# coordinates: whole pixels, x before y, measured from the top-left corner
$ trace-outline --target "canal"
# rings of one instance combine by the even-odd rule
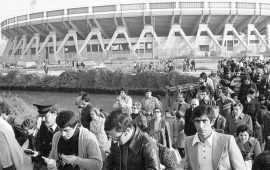
[[[60,110],[71,110],[77,113],[77,109],[75,105],[75,100],[78,95],[77,93],[67,93],[59,92],[29,91],[8,90],[0,90],[0,93],[10,93],[17,96],[22,99],[27,103],[29,104],[40,103],[55,103],[59,105]],[[90,94],[90,101],[93,105],[93,106],[104,109],[105,111],[110,112],[117,96],[118,95],[106,94]],[[140,101],[141,101],[144,96],[132,95],[131,95],[133,102]],[[162,100],[164,104],[164,96]]]

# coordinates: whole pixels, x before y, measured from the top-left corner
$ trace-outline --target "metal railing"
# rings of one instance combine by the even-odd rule
[[[231,3],[229,2],[209,2],[209,8],[231,8]]]
[[[178,3],[178,8],[183,9],[199,8],[203,8],[205,7],[205,3],[201,1],[190,2],[186,1],[187,2],[169,2],[153,3],[149,3],[149,7],[148,8],[146,3],[123,4],[120,4],[120,8],[118,10],[117,5],[97,6],[92,6],[92,13],[106,12],[119,11],[117,10],[124,11],[132,10],[165,9],[174,9],[177,7],[176,3]],[[21,21],[25,21],[29,19],[33,19],[44,18],[46,13],[46,17],[62,16],[66,14],[70,15],[75,14],[80,14],[89,13],[89,7],[83,7],[81,8],[72,8],[65,10],[59,10],[42,12],[34,13],[28,15],[24,15],[11,18],[8,19],[2,22],[1,25],[3,27],[9,24],[10,24]],[[209,8],[232,8],[233,6],[231,2],[209,2],[208,4]],[[256,9],[256,3],[240,2],[232,2],[235,4],[235,8],[240,9]],[[259,10],[270,10],[270,3],[259,3]],[[67,11],[67,13],[64,12]]]
[[[67,9],[67,13],[68,15],[75,14],[89,13],[89,7],[83,7],[79,8],[75,8]]]
[[[242,9],[255,9],[256,7],[256,3],[248,3],[240,2],[236,2],[236,7]]]
[[[43,18],[44,16],[44,12],[37,12],[39,13],[34,13],[30,14],[30,19],[32,19]]]
[[[8,19],[8,24],[11,24],[15,22],[15,17]]]
[[[17,18],[17,22],[22,21],[24,21],[28,19],[28,15],[21,15],[23,16],[18,16]]]
[[[46,16],[49,17],[60,16],[64,15],[64,10],[56,10],[52,11],[48,11],[46,12]]]
[[[260,9],[265,10],[270,10],[270,4],[262,3],[260,5]]]
[[[202,2],[179,2],[179,8],[203,8],[204,7],[204,3]]]
[[[93,13],[102,12],[117,11],[117,9],[116,5],[109,5],[107,6],[96,6],[92,7],[92,9]]]
[[[150,9],[171,9],[176,8],[176,3],[175,2],[172,2],[168,3],[150,3],[149,6]]]
[[[1,23],[1,27],[5,26],[6,24],[7,26],[7,20],[6,20]]]
[[[139,3],[137,4],[123,4],[121,5],[121,9],[122,11],[133,10],[144,10],[146,5],[143,3]]]

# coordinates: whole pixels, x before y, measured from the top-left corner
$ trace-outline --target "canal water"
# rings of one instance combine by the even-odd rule
[[[53,92],[33,91],[27,91],[7,90],[0,90],[0,93],[10,93],[15,95],[22,99],[27,103],[29,104],[40,103],[55,103],[59,106],[61,110],[71,110],[77,113],[77,109],[75,105],[75,100],[78,95],[77,93],[73,93]],[[93,106],[104,109],[105,111],[110,112],[117,96],[116,95],[108,94],[90,94],[90,101],[93,105]],[[133,102],[140,101],[141,101],[144,96],[132,95],[131,95]],[[164,97],[162,100],[164,101]]]

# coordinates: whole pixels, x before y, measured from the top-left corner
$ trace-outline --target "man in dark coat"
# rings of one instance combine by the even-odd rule
[[[149,136],[141,131],[137,126],[133,125],[131,121],[126,114],[122,113],[122,111],[118,109],[111,112],[107,119],[105,123],[105,131],[107,131],[113,142],[119,143],[119,145],[112,145],[111,151],[118,151],[116,152],[112,152],[108,155],[106,164],[106,169],[109,170],[115,169],[126,170],[159,170],[160,168],[160,164],[157,146]],[[120,154],[120,160],[118,155],[114,154]],[[119,149],[115,149],[115,147],[119,147]]]
[[[239,96],[239,100],[243,103],[246,98],[248,94],[249,89],[252,88],[256,90],[257,90],[257,88],[256,84],[252,82],[249,76],[245,76],[243,79],[243,83],[241,85]]]
[[[265,150],[255,158],[255,159],[252,166],[252,170],[269,170],[270,164],[270,139],[269,135],[267,139],[266,137],[265,148]]]
[[[256,90],[251,88],[250,90],[249,88],[249,93],[243,103],[243,113],[247,114],[248,115],[252,118],[253,125],[255,126],[255,124],[253,124],[257,121],[256,114],[256,113],[258,109],[258,102],[255,96],[256,91],[254,91]]]
[[[87,94],[83,94],[81,98],[83,103],[84,103],[84,105],[81,111],[80,122],[81,120],[81,125],[89,130],[90,130],[90,123],[92,120],[91,115],[90,117],[90,113],[93,107],[92,106],[90,102],[90,96]]]
[[[43,120],[39,129],[36,136],[35,143],[36,152],[34,153],[38,152],[39,153],[32,156],[33,163],[34,161],[33,169],[36,170],[47,170],[47,166],[43,158],[41,157],[48,157],[50,153],[52,146],[52,141],[53,135],[59,130],[55,121],[57,116],[58,110],[58,108],[53,104],[34,104],[34,106],[36,106],[41,117],[43,117]]]
[[[185,116],[185,121],[184,132],[187,136],[191,136],[195,134],[196,134],[197,130],[196,132],[196,128],[192,120],[191,119],[193,110],[198,106],[199,106],[199,100],[196,98],[195,98],[191,100],[191,108],[187,109]]]
[[[263,87],[263,91],[262,95],[263,93],[266,97],[267,99],[270,95],[270,73],[266,73],[265,75],[267,76],[263,79],[262,78],[261,84],[262,89]]]

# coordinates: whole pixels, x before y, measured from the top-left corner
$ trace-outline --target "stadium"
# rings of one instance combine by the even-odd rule
[[[1,60],[4,61],[32,61],[41,62],[46,61],[50,62],[79,60],[84,61],[92,60],[97,61],[119,59],[155,59],[170,58],[185,56],[189,57],[196,56],[222,56],[224,57],[235,56],[244,52],[260,54],[264,54],[270,50],[270,2],[265,0],[249,1],[202,0],[190,1],[177,0],[156,0],[158,1],[140,0],[135,2],[130,0],[119,0],[117,1],[107,1],[105,5],[98,2],[93,2],[86,1],[83,5],[64,9],[48,10],[8,18],[1,22],[1,33],[8,41]]]

